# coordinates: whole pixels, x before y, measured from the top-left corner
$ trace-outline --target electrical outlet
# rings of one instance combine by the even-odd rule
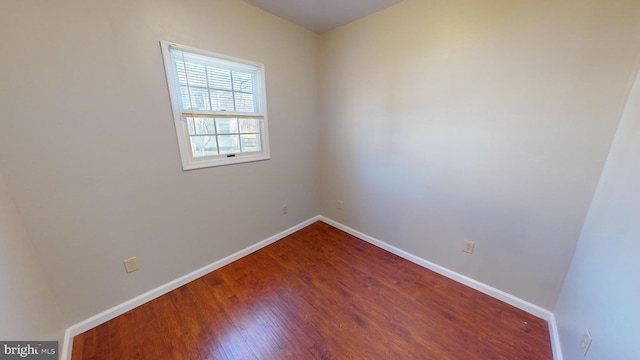
[[[337,208],[341,210],[343,209],[343,202],[342,200],[338,200],[337,203]]]
[[[127,273],[130,273],[139,269],[139,265],[136,257],[134,255],[134,257],[127,259],[124,260],[125,269]]]
[[[282,214],[287,214],[288,212],[288,205],[284,204],[286,205],[282,205]]]
[[[465,240],[463,244],[463,251],[467,253],[472,254],[474,250],[475,244],[475,243],[469,240]]]
[[[590,345],[592,341],[592,337],[589,330],[587,329],[581,340],[580,346],[583,356],[587,356],[586,355],[589,349]]]

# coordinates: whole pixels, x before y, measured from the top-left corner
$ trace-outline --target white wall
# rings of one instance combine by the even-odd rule
[[[0,328],[0,339],[7,341],[11,340],[18,341],[30,340],[37,341],[61,341],[66,326],[54,297],[51,287],[44,277],[44,273],[33,246],[29,239],[18,211],[6,185],[4,178],[0,173]]]
[[[238,0],[28,0],[3,0],[0,15],[0,34],[4,34],[0,70],[0,159],[8,184],[58,300],[70,325],[233,253],[318,214],[319,177],[318,144],[317,35]],[[272,160],[182,172],[159,44],[160,39],[265,63]],[[136,255],[142,269],[127,276],[121,260]],[[288,203],[290,212],[282,216],[280,206]]]
[[[640,359],[640,348],[638,344],[640,317],[640,283],[638,277],[640,267],[640,75],[636,80],[595,195],[568,274],[555,310],[565,360],[583,359],[579,345],[585,330],[589,329],[594,338],[586,359],[605,359],[628,360]]]
[[[407,0],[383,11],[327,33],[321,36],[322,214],[411,253],[549,309],[553,309],[626,99],[630,74],[640,49],[640,1],[579,1],[439,1]],[[474,255],[467,255],[461,251],[464,238],[477,242]],[[336,200],[343,199],[345,210],[337,210]]]

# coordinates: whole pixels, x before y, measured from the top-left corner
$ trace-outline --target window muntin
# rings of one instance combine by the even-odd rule
[[[269,155],[265,101],[263,65],[166,42],[161,42],[172,104],[184,170],[197,168],[268,159]]]
[[[186,117],[188,125],[192,157],[199,158],[230,154],[258,152],[262,149],[259,118],[234,118],[196,117]]]

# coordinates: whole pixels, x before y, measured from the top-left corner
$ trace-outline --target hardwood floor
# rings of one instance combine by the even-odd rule
[[[472,289],[425,269],[321,222],[317,222],[275,243],[86,332],[74,338],[72,359],[378,359],[542,359],[553,359],[547,322]]]

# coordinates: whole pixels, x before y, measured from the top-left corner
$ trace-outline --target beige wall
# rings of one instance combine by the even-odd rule
[[[319,175],[318,146],[317,35],[238,0],[80,0],[46,1],[3,0],[0,15],[0,32],[3,36],[0,96],[0,161],[29,233],[69,323],[80,321],[240,250],[318,214]],[[272,160],[182,172],[159,44],[160,39],[265,63]],[[126,276],[121,260],[136,255],[142,269]],[[281,204],[289,204],[289,214],[281,215]]]
[[[404,250],[543,307],[553,309],[626,99],[633,66],[640,51],[640,1],[581,1],[439,1],[407,0],[376,14],[327,33],[321,36],[322,214]],[[474,255],[467,255],[461,251],[464,238],[477,242]],[[336,208],[337,199],[344,200],[344,211]]]
[[[588,353],[588,359],[614,359],[627,360],[640,359],[637,327],[640,322],[640,283],[638,279],[640,271],[640,74],[635,82],[634,89],[629,99],[591,206],[555,311],[565,360],[584,360],[579,345],[585,330],[589,329],[594,339]]]
[[[61,341],[65,325],[51,288],[44,276],[44,272],[38,259],[34,248],[29,238],[15,204],[1,173],[0,175],[0,328],[0,338],[4,341],[34,340],[47,341]]]

